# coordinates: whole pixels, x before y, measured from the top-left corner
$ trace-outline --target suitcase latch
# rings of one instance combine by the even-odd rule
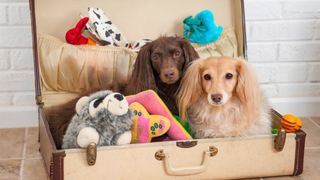
[[[96,163],[97,149],[97,145],[94,143],[90,143],[87,147],[87,162],[89,166],[91,166],[95,164]]]
[[[274,140],[274,146],[275,150],[279,152],[283,150],[285,144],[286,138],[286,133],[284,129],[280,129],[282,130],[278,131],[278,133]]]

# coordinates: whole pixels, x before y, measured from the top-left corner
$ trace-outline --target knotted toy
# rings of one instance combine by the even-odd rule
[[[76,45],[88,44],[89,45],[94,45],[96,44],[92,39],[82,36],[82,32],[84,28],[89,20],[89,18],[87,17],[85,17],[80,20],[79,21],[73,29],[68,30],[65,36],[66,41],[71,44]]]
[[[129,105],[136,102],[140,103],[146,110],[149,114],[154,115],[159,115],[163,116],[169,120],[170,122],[170,127],[167,133],[166,134],[170,140],[191,140],[192,138],[191,136],[184,128],[174,117],[158,95],[157,94],[157,93],[152,90],[147,90],[131,96],[126,96],[127,102],[128,100]]]
[[[160,136],[164,134],[169,130],[170,126],[170,122],[166,117],[159,115],[150,115],[147,111],[140,103],[135,102],[128,106],[132,109],[134,116],[134,118],[132,128],[132,138],[131,143],[150,143],[152,138]]]
[[[223,29],[224,28],[220,26],[216,26],[214,22],[214,16],[210,10],[204,10],[196,15],[193,19],[191,15],[183,20],[184,26],[184,31],[183,36],[188,39],[193,43],[201,44],[202,45],[215,42],[218,40],[222,33]]]

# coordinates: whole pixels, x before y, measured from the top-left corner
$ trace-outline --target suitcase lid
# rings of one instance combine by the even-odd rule
[[[38,104],[42,104],[48,102],[48,104],[56,104],[61,101],[55,101],[53,100],[64,96],[51,96],[56,93],[67,94],[65,100],[75,96],[78,93],[65,91],[50,91],[45,89],[43,85],[47,83],[45,79],[41,76],[41,72],[46,70],[40,65],[39,52],[39,34],[48,34],[57,38],[63,41],[66,31],[75,26],[80,18],[80,13],[86,16],[88,7],[98,7],[103,9],[107,15],[126,37],[130,41],[134,41],[143,38],[148,38],[155,39],[161,35],[178,35],[182,36],[183,32],[183,26],[182,22],[185,17],[189,16],[193,16],[205,9],[209,9],[213,12],[216,24],[225,27],[234,27],[237,39],[238,53],[241,56],[246,57],[246,46],[245,21],[243,0],[201,0],[197,1],[191,0],[164,0],[160,1],[156,0],[137,0],[133,1],[129,0],[116,1],[108,0],[98,0],[94,1],[82,0],[58,0],[54,1],[48,0],[30,0],[30,6],[32,22],[33,41],[35,73],[36,99]]]

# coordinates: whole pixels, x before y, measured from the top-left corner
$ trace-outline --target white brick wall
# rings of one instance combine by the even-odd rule
[[[283,113],[294,113],[300,115],[308,116],[315,115],[320,116],[320,40],[320,0],[245,0],[245,4],[247,20],[248,54],[248,58],[256,72],[264,90],[276,109]]]
[[[33,59],[31,47],[32,47],[31,40],[31,33],[28,0],[0,0],[0,118],[0,127],[12,127],[33,126],[37,126],[37,114],[34,97],[34,88]]]
[[[270,97],[275,106],[283,113],[291,112],[292,113],[306,115],[320,115],[318,111],[320,103],[320,0],[245,0],[245,4],[247,20],[248,54],[248,58],[251,63],[257,72],[258,77],[267,96]],[[33,67],[31,46],[31,39],[30,20],[27,0],[0,0],[0,118],[0,127],[29,126],[33,126],[37,125],[36,109],[34,97],[34,86]]]

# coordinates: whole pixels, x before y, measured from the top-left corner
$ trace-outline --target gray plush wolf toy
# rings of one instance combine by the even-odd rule
[[[97,146],[104,146],[125,144],[129,144],[131,140],[131,128],[133,120],[132,112],[129,109],[128,103],[123,95],[106,90],[100,91],[90,95],[91,96],[85,96],[79,99],[76,105],[76,115],[74,115],[69,125],[63,138],[62,148],[86,148],[89,144],[93,142],[97,144]]]

